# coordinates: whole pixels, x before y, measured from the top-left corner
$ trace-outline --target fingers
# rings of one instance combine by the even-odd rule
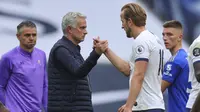
[[[124,108],[123,110],[123,106],[119,108],[118,111],[119,112],[123,112]]]
[[[95,48],[95,50],[99,53],[103,53],[107,50],[108,46],[108,41],[106,40],[100,40],[100,37],[99,36],[95,38],[93,38],[93,48]]]
[[[93,44],[94,42],[97,43],[102,43],[102,44],[106,42],[108,40],[100,40],[100,37],[98,36],[99,37],[93,38]]]
[[[108,45],[108,41],[107,40],[97,41],[94,40],[93,43],[93,47],[103,46]]]
[[[118,111],[119,112],[124,112],[125,111],[125,107],[126,105],[125,104],[119,108]]]
[[[98,43],[100,41],[100,37],[99,36],[95,38],[92,39]]]

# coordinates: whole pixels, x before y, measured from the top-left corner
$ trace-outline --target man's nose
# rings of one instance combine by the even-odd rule
[[[164,35],[163,38],[163,40],[167,40],[167,36]]]
[[[85,35],[88,34],[87,29],[84,33]]]
[[[30,35],[29,40],[34,40],[35,36],[34,35]]]

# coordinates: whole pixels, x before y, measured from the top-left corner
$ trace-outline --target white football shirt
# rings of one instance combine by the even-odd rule
[[[190,71],[189,76],[189,82],[191,82],[191,87],[192,87],[190,91],[187,92],[190,92],[189,98],[186,106],[188,108],[192,108],[193,105],[199,92],[200,92],[200,83],[197,82],[194,72],[193,63],[200,61],[200,36],[196,39],[195,39],[189,48],[188,59],[189,67]]]
[[[163,56],[164,58],[163,48],[161,44],[161,42],[159,38],[147,30],[146,30],[142,32],[141,32],[139,36],[135,39],[134,39],[133,43],[132,52],[130,60],[130,64],[131,72],[129,84],[130,86],[131,78],[133,77],[134,73],[134,68],[135,62],[141,60],[148,61],[148,64],[141,90],[136,100],[137,104],[137,106],[133,106],[132,110],[137,111],[135,110],[140,110],[159,109],[164,109],[164,104],[163,95],[161,91],[161,81],[163,65]]]

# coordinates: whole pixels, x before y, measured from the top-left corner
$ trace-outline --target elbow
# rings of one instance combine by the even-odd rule
[[[137,81],[138,84],[142,84],[144,79],[144,73],[135,73],[133,77],[135,77],[131,79]]]
[[[129,77],[131,72],[130,67],[128,63],[127,63],[122,67],[121,71],[125,76]]]
[[[130,77],[130,69],[126,68],[123,68],[119,70],[124,74],[124,75],[128,77],[129,75]]]

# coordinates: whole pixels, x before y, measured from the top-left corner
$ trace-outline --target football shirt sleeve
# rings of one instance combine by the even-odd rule
[[[133,50],[133,53],[135,53],[135,57],[133,58],[135,58],[135,62],[138,61],[147,61],[148,62],[149,61],[149,57],[150,53],[149,45],[145,42],[138,41],[136,44],[136,46],[135,44],[132,50]]]
[[[170,83],[173,83],[177,76],[178,78],[178,74],[179,75],[181,71],[181,67],[177,64],[173,62],[167,62],[164,67],[164,69],[162,79]]]
[[[190,55],[192,62],[193,63],[200,62],[200,42],[196,42],[192,48],[190,50]]]

